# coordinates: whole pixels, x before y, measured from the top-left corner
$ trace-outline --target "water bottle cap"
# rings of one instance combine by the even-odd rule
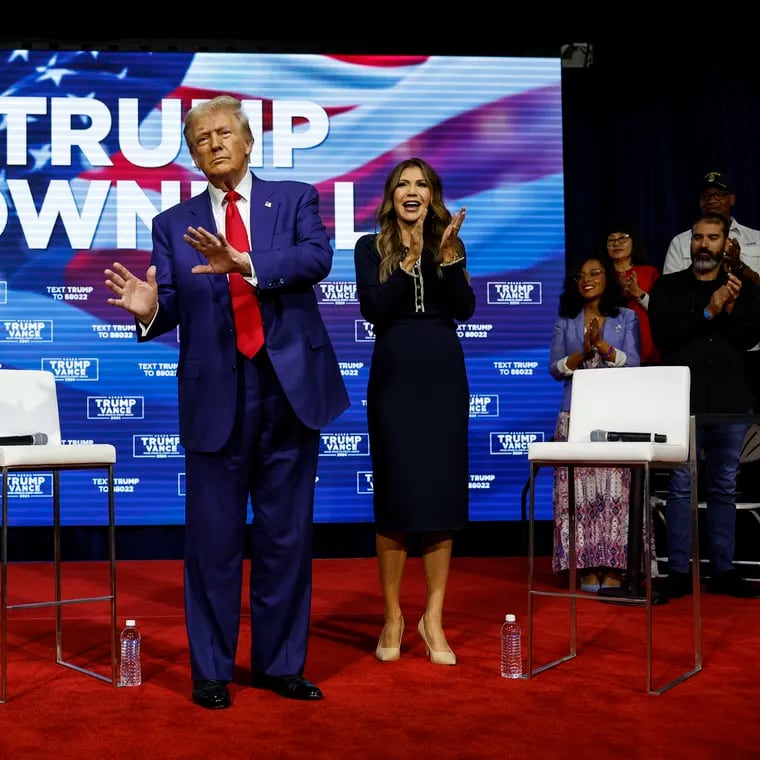
[[[505,621],[511,623],[516,622],[516,618],[515,614],[509,613],[505,615]]]
[[[136,621],[133,619],[127,619],[126,622],[126,626],[129,627],[135,627],[136,625]]]

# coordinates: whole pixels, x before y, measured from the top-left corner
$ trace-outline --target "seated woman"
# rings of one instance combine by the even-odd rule
[[[554,436],[557,441],[567,440],[573,375],[576,371],[601,370],[607,367],[639,366],[640,337],[636,312],[623,306],[624,297],[610,257],[593,255],[578,258],[568,271],[559,301],[559,315],[554,325],[550,351],[550,374],[564,385]],[[581,572],[581,590],[595,592],[601,587],[619,587],[627,559],[628,520],[631,471],[629,467],[575,467],[576,516],[576,563]],[[567,569],[569,556],[568,468],[555,468],[553,490],[554,512],[554,534],[553,569],[556,574]]]

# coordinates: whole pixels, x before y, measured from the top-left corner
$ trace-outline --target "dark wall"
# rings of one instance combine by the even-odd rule
[[[670,238],[689,227],[697,214],[700,177],[712,169],[732,174],[737,198],[733,213],[742,224],[760,228],[760,80],[758,64],[737,54],[723,58],[676,50],[643,60],[625,56],[620,50],[606,57],[602,49],[589,69],[563,69],[563,87],[566,238],[568,256],[600,245],[600,228],[610,219],[628,218],[640,227],[649,250],[651,263],[661,267]]]

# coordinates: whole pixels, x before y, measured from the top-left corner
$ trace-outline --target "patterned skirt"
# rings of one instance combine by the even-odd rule
[[[576,567],[586,569],[608,569],[624,570],[627,566],[628,521],[631,472],[630,467],[574,467],[577,510],[576,515]],[[554,522],[554,542],[552,566],[555,573],[569,568],[568,468],[555,468],[553,488]],[[554,437],[558,441],[567,441],[570,414],[563,410],[558,416]],[[655,557],[653,527],[649,528],[652,562],[652,577],[657,577],[657,563]]]

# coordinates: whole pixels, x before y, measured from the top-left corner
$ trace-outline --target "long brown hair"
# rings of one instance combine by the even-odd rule
[[[421,158],[413,157],[399,162],[390,172],[385,180],[383,196],[376,213],[379,231],[376,238],[376,248],[380,255],[379,279],[383,283],[399,265],[405,254],[393,200],[393,194],[399,184],[401,175],[407,168],[415,167],[420,169],[431,191],[430,203],[423,229],[423,246],[433,252],[435,263],[441,263],[440,244],[442,235],[452,218],[444,203],[442,182],[436,171]],[[457,254],[464,256],[464,246],[458,236],[454,243],[457,247]]]

